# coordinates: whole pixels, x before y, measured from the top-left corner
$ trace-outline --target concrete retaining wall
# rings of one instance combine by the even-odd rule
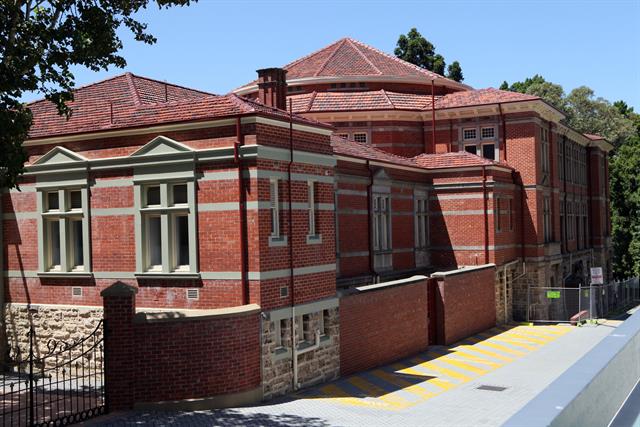
[[[521,410],[505,423],[503,427],[546,426],[559,426],[603,427],[608,425],[640,377],[640,311],[638,311],[606,337],[595,347]]]

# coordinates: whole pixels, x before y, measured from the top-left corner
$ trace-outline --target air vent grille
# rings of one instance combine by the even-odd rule
[[[72,296],[75,297],[82,297],[83,295],[83,291],[81,287],[72,287]]]
[[[187,289],[187,299],[190,300],[198,300],[199,298],[199,289]]]
[[[285,286],[280,288],[280,297],[282,298],[287,297],[289,293],[288,289],[289,288]]]

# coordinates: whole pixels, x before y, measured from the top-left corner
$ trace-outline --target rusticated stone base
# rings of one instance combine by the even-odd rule
[[[12,363],[27,358],[29,353],[29,331],[32,326],[35,332],[34,345],[34,352],[37,358],[53,351],[57,353],[68,348],[94,332],[103,316],[103,307],[83,306],[47,305],[33,305],[9,303],[4,306],[5,337],[2,346],[5,363]],[[95,342],[101,339],[102,333],[93,337],[67,351],[59,358],[58,363],[74,358],[90,349]],[[96,363],[95,359],[84,357],[75,360],[89,367]],[[55,364],[55,357],[47,358],[47,367]],[[95,351],[96,356],[102,358],[101,351]]]
[[[323,322],[325,335],[321,337],[320,348],[298,355],[298,381],[300,388],[337,379],[340,371],[339,330],[338,307],[333,307],[327,309],[308,313],[306,317],[307,321],[303,329],[310,332],[304,336],[304,343],[298,338],[298,348],[302,349],[314,342],[313,331],[320,328]],[[262,339],[263,369],[262,374],[263,396],[265,400],[284,394],[293,390],[293,377],[291,349],[292,336],[291,331],[291,319],[273,316],[268,320],[264,321],[262,327]],[[303,317],[299,316],[297,322]],[[276,337],[281,333],[281,338]]]

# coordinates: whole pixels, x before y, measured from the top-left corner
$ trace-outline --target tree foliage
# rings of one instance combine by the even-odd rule
[[[420,67],[434,72],[444,76],[446,65],[445,58],[440,54],[436,54],[434,45],[418,32],[416,28],[411,28],[407,35],[401,34],[398,39],[396,47],[394,52],[397,57]],[[457,60],[449,66],[449,77],[459,82],[463,80],[461,67]],[[452,65],[454,67],[452,72]]]
[[[461,67],[458,61],[455,61],[449,65],[447,69],[447,77],[457,82],[460,82],[464,80],[464,79]]]
[[[22,145],[32,123],[32,117],[28,107],[19,101],[26,92],[38,91],[55,104],[60,114],[71,115],[66,103],[73,99],[74,77],[70,69],[74,66],[83,66],[95,71],[113,66],[123,68],[127,61],[118,53],[123,46],[117,30],[123,26],[131,31],[136,40],[150,44],[157,40],[146,31],[148,25],[135,19],[135,14],[148,6],[150,0],[2,0],[0,4],[0,187],[15,188],[19,176],[23,171],[26,155]],[[156,4],[161,9],[176,5],[188,5],[191,0],[156,0]]]
[[[593,90],[585,86],[575,88],[566,96],[562,86],[547,81],[539,74],[520,82],[516,82],[510,85],[505,81],[499,88],[539,96],[544,100],[565,113],[567,124],[580,132],[601,135],[614,144],[616,148],[610,156],[610,187],[612,226],[614,275],[618,278],[640,275],[640,179],[638,175],[640,171],[640,116],[622,100],[612,104],[604,98],[596,97]]]

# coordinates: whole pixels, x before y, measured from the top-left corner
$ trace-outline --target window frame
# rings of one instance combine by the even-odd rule
[[[372,211],[373,219],[372,224],[374,228],[373,232],[374,240],[373,248],[376,253],[390,252],[392,249],[391,226],[391,199],[390,194],[384,193],[375,193],[373,197],[373,207]]]
[[[269,211],[270,231],[268,243],[270,247],[287,246],[287,236],[282,234],[281,219],[281,204],[279,188],[280,184],[280,180],[277,178],[269,178]]]
[[[317,244],[322,243],[322,235],[318,231],[317,212],[318,214],[318,203],[316,203],[316,188],[317,182],[310,179],[307,183],[307,196],[308,198],[307,203],[308,225],[308,232],[306,238],[307,244]]]
[[[85,180],[81,183],[61,183],[60,185],[36,187],[37,195],[38,225],[38,276],[52,275],[63,276],[91,275],[90,240],[89,230],[90,224],[88,193],[88,187]],[[59,264],[53,264],[53,240],[51,224],[57,223],[58,243],[58,252]],[[77,230],[72,225],[80,221],[81,241],[80,249],[82,261],[79,265],[75,263],[75,258],[78,254],[76,246]],[[80,192],[80,207],[73,207],[71,201],[71,193]],[[50,202],[49,198],[51,194],[57,194],[57,208],[50,208]]]
[[[462,140],[465,141],[477,141],[478,139],[478,129],[475,127],[468,127],[466,128],[462,128]],[[467,137],[466,134],[467,130],[469,132],[473,132],[473,137]]]
[[[364,131],[358,131],[356,132],[352,132],[351,137],[351,139],[355,142],[366,144],[369,144],[369,137],[368,132]],[[364,141],[359,141],[357,140],[357,136],[361,136],[364,135]]]
[[[416,195],[414,203],[415,227],[415,249],[422,250],[428,249],[429,245],[429,216],[428,197],[425,195]]]
[[[136,276],[162,276],[177,277],[182,276],[199,277],[197,258],[197,221],[195,195],[195,183],[194,178],[185,178],[165,179],[157,178],[152,180],[138,181],[134,182],[134,195],[136,230]],[[178,250],[179,238],[177,234],[177,217],[187,217],[187,237],[188,265],[178,265]],[[151,251],[150,226],[152,218],[160,218],[160,258],[161,264],[152,264],[150,259]],[[174,203],[174,187],[186,185],[187,203]],[[148,188],[159,187],[160,191],[160,204],[148,204]]]

